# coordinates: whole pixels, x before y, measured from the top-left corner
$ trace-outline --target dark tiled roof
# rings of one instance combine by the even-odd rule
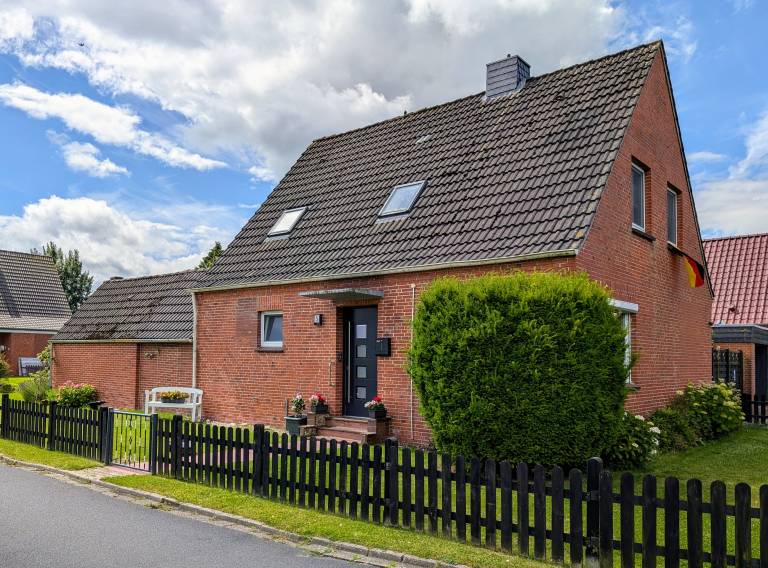
[[[751,324],[768,325],[768,234],[759,234],[706,240],[703,242],[709,272],[715,294],[712,310],[711,321],[716,324]]]
[[[518,93],[485,101],[483,93],[313,142],[237,236],[205,278],[203,286],[221,286],[340,276],[453,263],[479,262],[578,249],[583,242],[648,71],[661,46],[658,42],[530,79]],[[405,219],[377,223],[377,214],[395,185],[425,179],[428,184]],[[284,210],[304,206],[309,208],[287,239],[264,240],[269,230]]]
[[[193,317],[192,298],[188,289],[195,287],[203,272],[191,270],[181,272],[129,279],[112,279],[105,282],[93,293],[54,337],[54,341],[88,340],[95,341],[133,340],[142,341],[165,340],[192,340]]]
[[[0,250],[0,329],[57,331],[71,315],[68,303],[53,261],[50,257],[27,253]]]

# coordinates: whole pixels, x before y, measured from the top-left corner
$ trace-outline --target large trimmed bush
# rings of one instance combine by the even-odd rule
[[[624,331],[609,301],[608,291],[582,274],[518,273],[507,275],[489,275],[469,280],[441,279],[433,282],[420,298],[414,321],[414,338],[409,355],[409,370],[420,398],[421,410],[432,431],[436,448],[449,454],[561,465],[581,464],[614,444],[623,412],[626,379]]]

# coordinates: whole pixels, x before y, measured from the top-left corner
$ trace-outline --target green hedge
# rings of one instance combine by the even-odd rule
[[[624,331],[609,301],[608,291],[582,274],[528,273],[519,272],[509,275],[489,275],[469,280],[443,279],[435,281],[421,296],[414,320],[414,338],[409,355],[409,370],[421,401],[421,411],[431,428],[437,448],[450,454],[560,465],[581,464],[614,442],[623,410],[626,377]]]

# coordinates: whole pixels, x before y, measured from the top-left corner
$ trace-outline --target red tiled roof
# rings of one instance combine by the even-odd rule
[[[711,321],[716,324],[768,324],[768,233],[711,239],[703,241],[709,272],[715,293]]]

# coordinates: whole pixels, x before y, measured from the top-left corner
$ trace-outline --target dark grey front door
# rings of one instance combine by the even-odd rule
[[[759,345],[755,344],[755,395],[764,395],[768,394],[768,353],[765,345]]]
[[[344,374],[344,414],[348,416],[367,416],[364,404],[376,395],[377,379],[376,341],[377,327],[377,306],[366,307],[350,308],[345,309],[344,326],[344,359],[345,363]]]

